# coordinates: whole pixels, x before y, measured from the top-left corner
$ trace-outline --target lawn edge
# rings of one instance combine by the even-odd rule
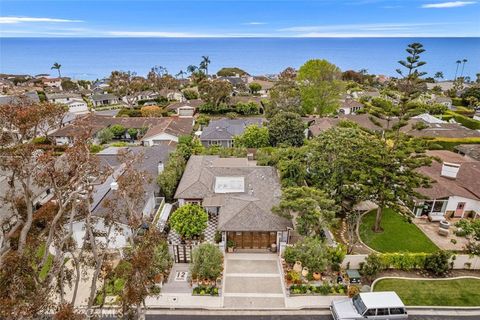
[[[444,278],[421,278],[399,277],[389,276],[387,277],[381,277],[374,280],[371,286],[371,292],[374,292],[374,287],[376,283],[382,280],[396,279],[403,280],[408,280],[429,281],[443,281],[463,279],[475,279],[480,280],[480,277],[472,276],[464,276]],[[462,309],[466,310],[480,310],[480,306],[472,306],[468,307],[464,306],[407,306],[408,308],[413,309],[433,309],[456,310]]]

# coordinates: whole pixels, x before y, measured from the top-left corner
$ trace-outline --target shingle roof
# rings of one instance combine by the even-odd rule
[[[480,161],[480,144],[463,144],[455,147],[455,149],[463,154],[467,155],[469,157],[474,159],[478,161]]]
[[[192,107],[197,108],[203,104],[204,102],[203,100],[199,99],[195,99],[193,100],[189,100],[182,102],[175,102],[168,105],[167,108],[169,110],[176,110],[181,107],[188,106]]]
[[[271,208],[279,203],[281,194],[280,182],[274,167],[253,165],[244,158],[220,158],[216,156],[192,156],[188,162],[186,169],[175,194],[175,199],[205,199],[205,206],[220,206],[218,228],[224,231],[266,231],[285,230],[292,225],[291,221],[272,213]],[[215,194],[214,189],[216,177],[245,177],[245,190],[241,192],[221,194]]]
[[[223,118],[222,119],[210,121],[209,125],[203,129],[202,133],[200,136],[200,140],[231,140],[234,136],[243,134],[246,127],[254,124],[261,127],[266,120],[262,118],[229,119]]]
[[[441,176],[442,164],[441,162],[434,161],[431,166],[422,167],[418,169],[419,172],[429,177],[435,181],[431,186],[431,188],[420,188],[415,191],[431,199],[445,198],[451,196],[459,196],[473,199],[480,200],[480,162],[470,159],[449,151],[439,150],[434,151],[427,151],[428,155],[438,157],[444,162],[460,164],[460,167],[456,178],[454,179]]]

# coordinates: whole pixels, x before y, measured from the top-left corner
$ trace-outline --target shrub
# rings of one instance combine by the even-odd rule
[[[194,90],[190,89],[187,89],[183,90],[183,92],[184,97],[188,100],[191,100],[198,99],[199,95],[197,94],[199,93]]]
[[[138,134],[138,130],[134,128],[131,128],[127,130],[128,135],[133,139],[136,139]]]
[[[103,146],[95,144],[91,144],[93,145],[90,145],[90,153],[95,154],[103,150]]]
[[[356,286],[350,285],[348,288],[348,297],[351,298],[360,293],[360,289]]]
[[[193,278],[205,279],[212,280],[216,280],[221,274],[223,270],[223,255],[219,248],[216,245],[208,243],[203,243],[196,247],[193,251],[192,256],[191,273]]]
[[[195,204],[185,204],[176,210],[172,215],[169,220],[171,227],[183,238],[187,239],[191,239],[194,237],[199,236],[203,233],[207,226],[208,219],[208,215],[206,211],[200,206]]]
[[[261,148],[269,146],[269,133],[268,128],[264,127],[260,127],[256,125],[251,125],[246,127],[244,133],[240,135],[234,137],[234,144],[236,147],[253,148]]]
[[[285,248],[284,256],[285,260],[289,263],[293,263],[297,260],[301,262],[303,266],[309,269],[310,273],[317,272],[321,272],[325,270],[328,263],[327,254],[327,250],[325,245],[321,239],[312,237],[307,237],[302,240],[293,246]]]
[[[259,107],[254,102],[250,102],[246,103],[238,102],[235,106],[235,111],[240,114],[247,115],[254,115],[259,114]]]
[[[103,129],[96,134],[97,138],[101,144],[104,144],[110,142],[114,137],[114,135],[109,128],[105,128]]]
[[[455,120],[464,126],[470,129],[475,130],[479,130],[480,128],[480,121],[473,119],[455,112],[449,111],[448,113],[452,115]]]
[[[112,125],[109,129],[114,136],[116,137],[120,137],[125,133],[127,129],[123,126],[119,124],[114,124],[116,125]]]
[[[142,115],[140,109],[136,108],[123,108],[117,113],[117,117],[141,117]]]
[[[51,144],[51,141],[46,137],[34,137],[31,142],[36,145],[40,145]]]
[[[382,268],[386,269],[390,268],[393,269],[397,269],[407,271],[416,269],[420,269],[424,267],[426,256],[427,258],[428,254],[422,253],[386,253],[378,255],[381,262]]]
[[[260,84],[256,82],[253,82],[249,84],[249,88],[252,94],[254,94],[254,95],[258,93],[262,88],[261,84]]]
[[[146,106],[141,108],[141,113],[142,117],[162,117],[162,115],[164,111],[163,109],[157,106]]]
[[[445,275],[449,268],[449,259],[451,255],[448,252],[444,251],[441,251],[437,252],[427,256],[425,260],[425,264],[424,269],[432,273],[437,276],[441,276]]]
[[[214,286],[207,286],[199,285],[193,289],[193,294],[198,295],[203,295],[218,296],[219,294],[218,288]]]
[[[210,117],[209,117],[206,115],[199,115],[197,119],[196,118],[196,123],[197,123],[203,126],[208,125],[209,121],[210,121]]]
[[[384,269],[379,255],[375,253],[370,253],[367,257],[365,262],[361,264],[360,269],[360,273],[368,279],[373,279],[378,273]]]

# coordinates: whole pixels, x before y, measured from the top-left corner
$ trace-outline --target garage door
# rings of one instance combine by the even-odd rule
[[[277,233],[275,232],[228,232],[227,237],[228,235],[228,240],[232,240],[235,242],[236,248],[245,249],[254,249],[269,248],[272,244],[276,243]]]

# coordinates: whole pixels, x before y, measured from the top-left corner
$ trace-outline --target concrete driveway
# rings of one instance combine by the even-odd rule
[[[259,254],[235,253],[226,255],[226,259],[224,289],[224,308],[247,309],[272,309],[285,307],[285,296],[278,264],[278,256],[274,254]]]

